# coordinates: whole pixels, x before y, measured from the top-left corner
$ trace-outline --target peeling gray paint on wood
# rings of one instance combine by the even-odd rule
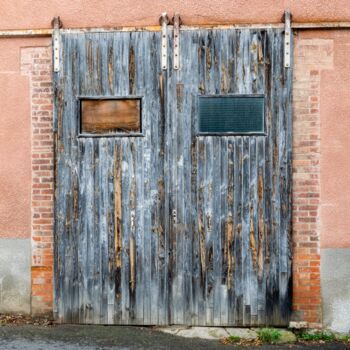
[[[62,322],[107,324],[174,324],[224,326],[288,325],[291,303],[291,95],[292,71],[283,67],[283,29],[232,29],[204,30],[181,31],[180,70],[173,71],[170,52],[168,70],[160,70],[160,32],[153,32],[62,34],[61,54],[63,63],[59,73],[55,73],[56,159],[55,290],[57,317]],[[266,116],[266,136],[197,136],[198,95],[231,94],[254,94],[265,94]],[[78,137],[78,96],[122,97],[120,96],[142,96],[142,136],[116,137]],[[174,39],[169,35],[169,48]]]

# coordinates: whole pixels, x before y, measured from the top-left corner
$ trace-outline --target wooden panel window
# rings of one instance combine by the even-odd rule
[[[97,134],[132,133],[141,133],[141,99],[104,99],[100,100],[96,99],[81,99],[81,134]]]

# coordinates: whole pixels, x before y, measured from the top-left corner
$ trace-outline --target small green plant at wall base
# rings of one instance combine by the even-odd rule
[[[279,330],[271,328],[262,328],[258,333],[258,339],[263,342],[266,343],[273,343],[278,341],[281,337],[281,333]]]
[[[302,333],[299,335],[299,339],[301,340],[308,341],[323,341],[327,342],[334,341],[336,340],[336,336],[333,334],[328,332],[324,332],[320,331],[321,332],[309,333]]]
[[[234,336],[232,335],[228,337],[227,340],[228,342],[233,343],[237,343],[241,341],[241,338],[238,336]]]
[[[340,341],[345,342],[350,342],[350,335],[343,335],[345,336],[340,336],[339,339]]]

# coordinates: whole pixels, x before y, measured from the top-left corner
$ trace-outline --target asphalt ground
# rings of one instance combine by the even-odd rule
[[[276,350],[283,349],[323,349],[327,350],[340,349],[350,349],[350,344],[337,343],[311,344],[299,344],[248,346],[238,346],[231,344],[224,344],[219,341],[212,341],[200,339],[194,339],[184,338],[163,333],[149,327],[105,326],[93,326],[89,325],[85,326],[71,325],[45,326],[21,325],[0,326],[0,349],[3,350],[73,350],[101,350],[105,349],[126,350],[168,350],[177,349],[192,350],[203,349],[208,350],[225,349],[258,349],[263,350],[272,349]]]

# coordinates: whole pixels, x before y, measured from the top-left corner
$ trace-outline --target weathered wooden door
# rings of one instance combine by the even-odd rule
[[[283,31],[278,29],[261,30],[245,29],[207,30],[181,30],[180,41],[180,70],[174,70],[172,64],[172,36],[169,35],[169,67],[163,71],[160,62],[160,32],[61,33],[61,68],[55,75],[55,109],[57,122],[56,151],[55,296],[57,318],[64,322],[124,324],[171,324],[235,326],[244,325],[284,325],[288,323],[291,303],[291,70],[283,67]],[[262,133],[199,133],[199,96],[215,96],[260,95],[264,100],[264,128]],[[116,98],[141,100],[140,131],[127,133],[91,134],[82,132],[82,100],[111,100]]]

